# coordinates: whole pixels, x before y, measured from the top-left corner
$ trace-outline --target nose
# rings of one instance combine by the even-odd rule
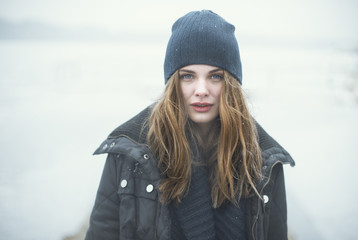
[[[207,81],[206,83],[205,79],[198,79],[196,86],[195,92],[195,96],[200,97],[208,96],[209,94],[208,86],[207,85]]]

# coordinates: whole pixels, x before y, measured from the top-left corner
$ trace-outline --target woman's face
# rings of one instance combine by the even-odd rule
[[[209,129],[214,120],[219,114],[220,95],[224,82],[224,71],[220,68],[208,65],[190,65],[179,69],[180,87],[183,95],[185,107],[187,108],[189,118],[194,122],[198,124],[202,132],[206,133]]]

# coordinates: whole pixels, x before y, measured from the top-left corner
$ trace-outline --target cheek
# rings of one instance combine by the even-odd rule
[[[181,84],[180,87],[182,95],[184,99],[184,100],[188,100],[189,99],[191,95],[190,92],[190,88],[186,85]]]
[[[220,100],[221,92],[223,88],[223,86],[220,86],[216,88],[212,91],[213,95],[218,102]]]

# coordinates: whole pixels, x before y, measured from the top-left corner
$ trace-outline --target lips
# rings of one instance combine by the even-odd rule
[[[213,105],[213,104],[208,103],[204,102],[194,102],[196,103],[192,103],[191,105],[194,109],[195,111],[200,112],[206,112],[210,110]]]

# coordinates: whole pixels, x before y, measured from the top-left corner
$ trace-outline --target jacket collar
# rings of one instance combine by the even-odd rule
[[[121,136],[125,136],[129,138],[135,142],[142,144],[146,144],[147,142],[146,137],[147,139],[148,129],[149,131],[148,125],[150,114],[154,105],[150,105],[135,116],[115,129],[108,137],[108,139],[110,139],[117,138]]]
[[[115,129],[108,137],[110,139],[117,138],[121,136],[125,136],[129,138],[135,142],[142,144],[147,144],[147,134],[149,129],[148,126],[150,114],[155,104],[152,104],[143,110],[138,114],[132,118]],[[255,121],[258,135],[259,145],[261,149],[263,161],[264,166],[268,164],[269,156],[272,156],[272,154],[278,154],[279,159],[283,164],[288,163],[292,166],[294,166],[295,162],[287,151],[279,144]]]
[[[290,164],[291,166],[295,166],[295,162],[294,161],[288,152],[278,143],[262,128],[260,124],[259,124],[255,121],[256,125],[257,133],[263,161],[263,166],[265,169],[265,166],[274,164],[273,160],[274,162],[279,161],[283,164]]]

